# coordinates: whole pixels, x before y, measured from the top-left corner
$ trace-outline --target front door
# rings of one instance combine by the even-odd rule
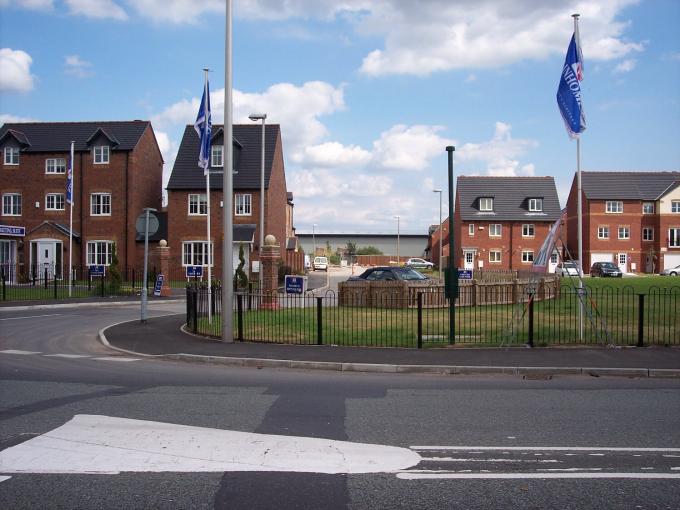
[[[648,273],[654,273],[654,255],[652,254],[646,254],[645,259],[645,272]]]
[[[475,252],[473,251],[464,251],[464,268],[467,269],[474,269],[474,256]]]
[[[62,245],[61,241],[46,239],[34,241],[32,244],[33,265],[37,274],[35,275],[39,278],[44,277],[46,270],[48,278],[61,278],[62,250]]]
[[[12,283],[16,282],[15,276],[16,268],[16,241],[10,240],[0,240],[0,271],[4,277],[5,281]]]
[[[623,253],[619,253],[617,263],[618,261],[618,266],[622,273],[627,273],[628,271],[628,259],[627,254]]]
[[[554,273],[559,261],[559,254],[557,251],[553,251],[553,252],[550,257],[549,263],[549,267],[548,269],[549,273]]]

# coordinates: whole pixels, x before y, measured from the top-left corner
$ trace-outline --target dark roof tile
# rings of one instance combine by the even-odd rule
[[[582,189],[588,199],[651,200],[656,200],[680,178],[680,172],[584,172],[582,174]]]

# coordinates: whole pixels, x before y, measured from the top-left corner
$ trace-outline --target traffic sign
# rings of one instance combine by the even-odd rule
[[[203,274],[203,267],[201,266],[186,266],[186,274],[187,278],[201,278]]]
[[[141,213],[137,218],[135,226],[137,234],[144,237],[146,232],[146,213]],[[159,228],[159,221],[157,216],[153,212],[149,211],[149,222],[148,235],[151,236],[157,232]]]

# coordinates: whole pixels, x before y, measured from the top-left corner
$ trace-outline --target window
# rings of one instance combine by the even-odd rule
[[[474,258],[474,252],[468,251],[466,252],[465,253],[465,262],[466,266],[470,266],[473,264]]]
[[[94,164],[109,164],[109,146],[94,146]]]
[[[111,264],[114,244],[112,241],[106,240],[97,240],[87,242],[87,265],[103,265],[107,266]]]
[[[668,232],[669,232],[669,247],[674,248],[680,248],[680,228],[670,228]]]
[[[643,241],[653,241],[654,237],[654,232],[653,228],[646,227],[642,229],[642,237]]]
[[[211,147],[211,167],[223,167],[223,145],[215,145]]]
[[[543,210],[542,205],[542,199],[540,198],[532,198],[530,199],[529,200],[529,211],[534,212],[540,212]]]
[[[523,250],[522,253],[522,262],[525,263],[533,263],[534,258],[534,254],[533,251],[529,250]]]
[[[20,216],[22,213],[22,198],[21,194],[15,193],[7,193],[2,195],[2,214],[5,216]]]
[[[673,200],[671,203],[671,212],[674,213],[680,213],[680,200]]]
[[[468,232],[469,236],[474,236],[475,232],[475,225],[473,224],[469,224],[468,228]]]
[[[630,238],[630,231],[629,227],[619,227],[618,230],[618,239],[626,240]]]
[[[111,193],[91,193],[91,215],[95,216],[98,215],[104,215],[111,216]]]
[[[251,194],[235,194],[235,216],[248,216],[252,214],[251,209]]]
[[[522,236],[525,237],[534,237],[535,233],[535,231],[534,224],[523,224],[522,227]]]
[[[550,257],[550,263],[555,265],[558,263],[559,259],[559,255],[557,252],[553,252]]]
[[[609,213],[623,213],[623,203],[620,201],[606,201],[606,212]]]
[[[189,194],[188,203],[188,215],[207,215],[207,194]]]
[[[4,165],[19,165],[19,147],[5,147],[4,154]]]
[[[489,253],[489,262],[492,263],[500,263],[501,261],[501,251],[499,250],[490,250]]]
[[[490,224],[489,227],[489,237],[501,237],[502,233],[502,225],[500,224]]]
[[[66,160],[63,158],[49,158],[51,159],[46,159],[45,164],[45,172],[48,174],[64,174],[66,171]]]
[[[208,243],[205,241],[191,241],[182,243],[182,266],[208,266]],[[211,266],[214,254],[214,247],[213,243],[210,243],[211,253]]]
[[[65,209],[65,195],[62,193],[47,193],[45,201],[45,209],[55,211],[61,211]]]
[[[655,206],[654,202],[643,202],[642,209],[643,214],[654,214],[654,210]]]
[[[598,229],[598,239],[609,239],[609,227],[607,226],[599,226]]]
[[[493,211],[493,198],[488,197],[484,197],[479,199],[479,210],[482,211]]]

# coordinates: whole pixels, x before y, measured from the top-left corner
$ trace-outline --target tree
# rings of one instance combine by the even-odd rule
[[[248,284],[248,275],[244,270],[245,262],[243,242],[239,244],[239,264],[236,270],[234,277],[234,282],[237,288],[242,289],[247,288]]]
[[[116,247],[115,242],[112,246],[111,262],[108,269],[109,281],[109,289],[112,294],[118,293],[122,285],[122,276],[119,269],[119,262],[116,251]]]
[[[357,251],[357,255],[383,255],[383,252],[377,248],[373,246],[369,245],[369,246],[359,248]]]

